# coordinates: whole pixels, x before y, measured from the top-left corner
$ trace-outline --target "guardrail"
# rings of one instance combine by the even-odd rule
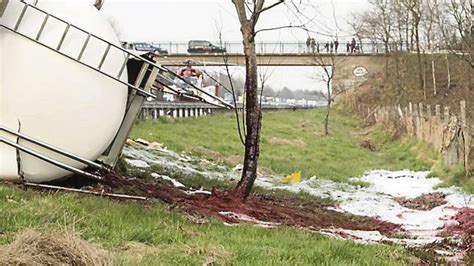
[[[145,102],[138,119],[145,120],[156,120],[162,117],[168,117],[181,118],[205,116],[217,113],[230,112],[234,112],[234,110],[226,109],[203,103],[182,102],[149,101],[151,102]],[[309,109],[319,108],[321,106],[295,105],[289,105],[283,104],[279,105],[269,104],[262,104],[262,111],[279,111],[286,110]],[[243,112],[243,106],[239,103],[237,106],[237,112]]]
[[[329,54],[333,53],[342,54],[348,53],[365,54],[381,54],[385,52],[384,44],[380,43],[358,42],[354,48],[351,47],[347,48],[347,42],[340,42],[336,50],[334,43],[331,49],[331,42],[317,42],[313,45],[306,46],[306,42],[256,42],[256,52],[261,55],[268,54],[299,54],[312,53]],[[188,42],[149,42],[153,45],[167,50],[169,55],[184,54],[188,54]],[[226,52],[230,54],[243,54],[243,44],[240,42],[222,42],[222,47],[226,48]],[[219,42],[211,42],[216,45],[220,46]],[[403,51],[407,51],[406,47],[401,47]],[[130,42],[125,45],[133,44],[135,42]],[[398,43],[398,49],[400,49],[399,45]]]

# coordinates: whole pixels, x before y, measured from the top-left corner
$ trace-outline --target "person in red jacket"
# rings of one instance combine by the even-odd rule
[[[175,81],[175,85],[180,89],[177,90],[181,93],[189,95],[193,95],[198,92],[194,91],[193,85],[199,87],[199,79],[202,75],[202,71],[192,66],[193,62],[190,60],[185,61],[186,66],[181,68],[177,71],[177,75],[182,78],[181,79],[177,78],[173,81]]]
[[[179,69],[177,73],[180,76],[184,78],[193,77],[199,78],[202,74],[202,71],[196,68],[193,68],[192,65],[193,61],[189,60],[185,62],[186,64],[186,66],[182,68]]]

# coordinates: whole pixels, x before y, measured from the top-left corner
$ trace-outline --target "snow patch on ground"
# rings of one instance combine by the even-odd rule
[[[191,195],[199,194],[212,195],[212,192],[211,191],[203,190],[201,187],[201,189],[190,191],[192,190],[186,191],[185,192],[186,194]]]
[[[123,154],[125,157],[126,162],[138,168],[143,168],[149,166],[140,166],[139,164],[154,166],[156,166],[171,172],[186,176],[191,176],[200,175],[212,179],[225,179],[228,175],[223,173],[228,171],[228,167],[221,166],[204,159],[193,158],[185,154],[181,154],[159,147],[146,149],[144,148],[137,148],[130,146],[125,146],[123,150]]]
[[[367,187],[358,187],[348,184],[338,183],[328,180],[318,179],[314,177],[296,184],[283,185],[279,183],[280,177],[268,177],[257,179],[256,185],[269,189],[281,189],[296,192],[305,192],[315,196],[334,199],[340,202],[338,208],[332,208],[333,210],[346,212],[351,214],[371,217],[401,225],[411,239],[395,239],[380,238],[373,239],[373,233],[369,232],[355,234],[352,230],[346,234],[370,241],[381,241],[402,242],[406,244],[417,245],[426,244],[441,240],[437,235],[446,224],[455,223],[452,218],[461,207],[474,207],[474,202],[472,196],[465,193],[460,189],[455,187],[445,188],[435,188],[443,182],[438,178],[428,178],[428,172],[398,171],[374,170],[359,178],[352,178],[353,181],[362,181],[371,184]],[[394,198],[399,197],[414,198],[431,192],[440,192],[446,194],[446,204],[439,206],[427,211],[409,209],[400,205]]]
[[[268,228],[277,226],[282,224],[277,223],[269,222],[262,221],[250,216],[233,212],[225,211],[221,211],[223,212],[219,212],[219,214],[224,216],[235,220],[239,220],[244,222],[248,222],[264,227],[268,227]]]
[[[181,188],[185,188],[185,185],[184,185],[180,182],[168,176],[164,175],[160,175],[156,173],[151,173],[151,176],[155,178],[158,178],[169,181],[172,183],[174,187]]]
[[[387,237],[383,235],[377,231],[362,231],[358,230],[336,229],[326,229],[319,231],[324,235],[340,239],[348,239],[352,240],[357,243],[366,244],[373,244],[383,242],[389,242],[406,246],[416,247],[418,246],[422,246],[427,244],[426,239],[414,238],[405,238],[401,237],[399,238]],[[441,237],[437,237],[432,241],[440,241],[443,239]]]
[[[142,160],[128,159],[126,161],[128,164],[138,168],[148,168],[149,166],[150,165],[146,162]]]
[[[163,180],[170,181],[173,185],[174,187],[179,188],[184,190],[182,191],[188,195],[203,194],[210,195],[213,193],[212,192],[205,190],[201,189],[203,188],[196,190],[187,190],[187,188],[185,185],[178,181],[177,180],[165,175],[161,175],[156,173],[151,173],[151,176],[155,178],[159,178]]]
[[[257,178],[255,185],[268,189],[280,189],[295,192],[305,192],[318,197],[334,199],[339,202],[338,207],[330,207],[331,210],[364,216],[374,217],[384,221],[400,224],[405,231],[400,238],[388,238],[377,232],[370,232],[347,230],[325,230],[323,233],[341,237],[342,235],[349,238],[364,242],[375,242],[388,241],[413,246],[419,246],[442,240],[438,235],[445,224],[456,223],[452,218],[459,209],[465,207],[474,208],[474,198],[457,187],[441,188],[435,188],[443,182],[438,178],[428,178],[428,172],[374,170],[367,173],[363,176],[352,178],[351,181],[368,183],[369,187],[362,187],[313,177],[296,184],[281,184],[281,176],[265,176]],[[159,147],[151,149],[138,148],[127,146],[123,152],[129,164],[139,168],[147,168],[151,166],[157,166],[170,171],[179,175],[199,175],[209,179],[236,180],[240,177],[240,168],[233,169],[215,164],[207,160],[194,158],[184,154],[179,154]],[[398,197],[413,198],[432,192],[439,192],[446,195],[446,203],[427,211],[409,209],[399,204],[394,198]],[[178,181],[166,176],[159,176],[171,182],[177,187],[185,186]],[[190,193],[211,193],[207,191],[195,191]]]

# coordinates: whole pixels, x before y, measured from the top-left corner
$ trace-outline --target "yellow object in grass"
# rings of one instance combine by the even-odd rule
[[[297,171],[292,174],[287,176],[281,180],[281,183],[288,184],[295,184],[300,182],[301,180],[301,171]]]

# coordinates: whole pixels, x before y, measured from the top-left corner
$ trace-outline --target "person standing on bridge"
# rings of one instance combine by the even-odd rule
[[[326,53],[329,53],[329,42],[327,42],[324,47],[326,49]]]
[[[335,51],[336,55],[338,53],[338,49],[339,43],[337,39],[336,39],[334,43]]]
[[[355,51],[356,45],[356,41],[353,37],[352,39],[351,44],[351,53],[354,53]]]
[[[347,41],[346,47],[346,51],[348,55],[350,53],[350,49],[351,45],[349,41]]]
[[[313,38],[311,38],[311,47],[312,53],[315,53],[316,43],[315,39]]]
[[[308,37],[306,41],[307,53],[310,53],[311,39],[308,35]]]
[[[330,44],[330,52],[332,55],[334,48],[334,44],[332,41]]]

